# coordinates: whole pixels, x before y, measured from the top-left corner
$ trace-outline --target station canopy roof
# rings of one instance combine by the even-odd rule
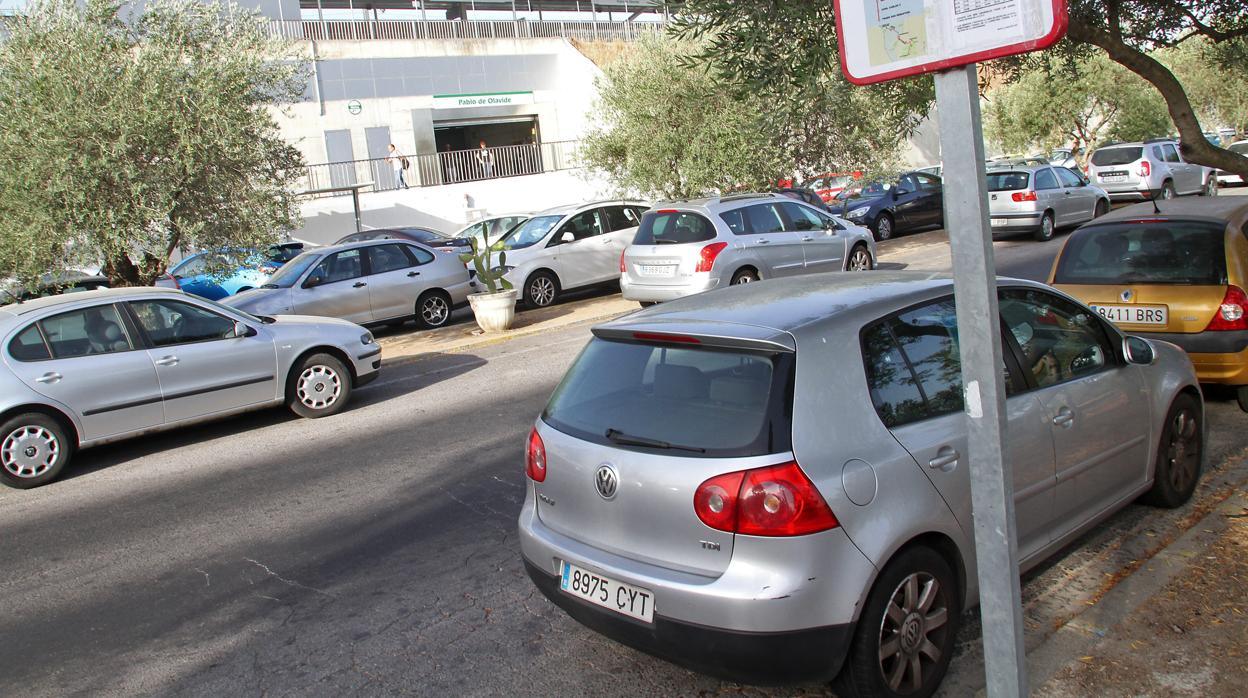
[[[441,10],[512,11],[513,0],[424,0],[424,9],[433,11]],[[326,9],[371,9],[386,10],[403,9],[407,10],[420,9],[420,2],[409,0],[319,0],[319,7]],[[514,8],[519,11],[578,12],[591,12],[591,0],[553,0],[514,0]],[[609,12],[615,13],[662,12],[662,0],[593,0],[592,9],[600,13]],[[301,9],[314,9],[318,8],[318,0],[300,0]]]

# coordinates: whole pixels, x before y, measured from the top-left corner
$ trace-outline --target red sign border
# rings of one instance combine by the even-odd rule
[[[1053,8],[1054,24],[1050,32],[1037,40],[1027,41],[904,68],[864,78],[853,76],[848,69],[845,55],[844,32],[841,17],[841,4],[844,0],[834,0],[835,23],[837,32],[838,56],[842,71],[848,81],[853,84],[863,86],[915,75],[941,71],[974,63],[1049,48],[1065,35],[1069,22],[1067,0],[1051,0]]]

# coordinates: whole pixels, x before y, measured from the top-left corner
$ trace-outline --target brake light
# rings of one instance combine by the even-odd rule
[[[1148,177],[1151,172],[1151,166],[1150,162],[1146,161],[1142,161],[1139,166],[1137,170],[1138,176],[1143,177]]]
[[[661,214],[672,214],[679,213],[679,211],[675,209],[661,209],[656,211],[656,213]]]
[[[546,476],[546,468],[547,462],[544,444],[535,427],[529,436],[526,463],[526,475],[535,482],[543,482]]]
[[[625,256],[626,250],[621,252],[619,264],[619,270],[621,274],[626,273]]]
[[[717,530],[748,535],[776,537],[805,535],[837,527],[839,523],[823,498],[795,461],[782,464],[721,475],[704,481],[694,493],[694,512],[704,524]]]
[[[1035,191],[1029,191],[1025,192],[1014,192],[1011,197],[1014,202],[1032,202],[1037,201],[1037,196]]]
[[[667,342],[671,343],[700,344],[700,340],[695,337],[680,335],[660,333],[638,332],[634,332],[632,336],[635,340],[642,341]]]
[[[1243,290],[1231,284],[1227,289],[1225,296],[1205,331],[1248,330],[1248,321],[1245,317],[1245,309],[1248,305],[1248,297]]]
[[[710,272],[719,253],[727,247],[727,242],[715,242],[707,245],[703,247],[700,254],[700,258],[695,268],[694,272]]]

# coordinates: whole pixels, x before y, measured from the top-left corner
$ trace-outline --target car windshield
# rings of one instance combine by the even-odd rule
[[[303,273],[319,260],[322,255],[314,252],[304,252],[285,264],[269,278],[262,288],[290,288],[296,283]]]
[[[848,187],[842,190],[836,198],[845,200],[861,198],[872,198],[880,196],[889,191],[894,185],[890,183],[876,182],[870,182],[858,187]]]
[[[1009,191],[1022,190],[1027,188],[1029,183],[1030,175],[1025,172],[1019,172],[1008,171],[1004,172],[991,172],[987,174],[987,184],[989,191]]]
[[[226,306],[217,302],[201,297],[197,297],[195,302],[207,305],[227,315],[232,314],[241,316],[246,320],[264,324],[272,322],[272,318],[257,316],[251,314],[234,307]]]
[[[789,416],[792,391],[792,355],[648,344],[595,338],[587,345],[553,395],[542,417],[551,427],[578,438],[606,445],[625,445],[673,451],[682,456],[745,457],[783,452],[791,449]]]
[[[1054,277],[1055,283],[1101,285],[1125,284],[1224,285],[1227,281],[1226,258],[1224,247],[1224,226],[1216,223],[1178,220],[1142,220],[1100,225],[1082,229],[1072,234],[1061,256]]]
[[[273,262],[280,263],[284,263],[289,261],[297,256],[302,252],[303,246],[300,242],[292,244],[284,244],[271,246],[266,252],[267,259]]]
[[[511,231],[502,241],[505,249],[521,249],[529,247],[543,240],[550,231],[564,217],[561,215],[550,215],[531,218]]]
[[[1140,159],[1143,151],[1141,146],[1129,147],[1102,148],[1092,154],[1091,163],[1096,166],[1112,166],[1130,164]]]
[[[418,242],[430,244],[444,243],[451,239],[447,236],[440,233],[424,229],[414,228],[403,228],[399,230]]]

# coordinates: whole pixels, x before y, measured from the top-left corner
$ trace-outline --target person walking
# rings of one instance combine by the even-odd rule
[[[394,144],[389,144],[389,153],[385,161],[390,163],[394,173],[395,189],[402,187],[404,190],[410,188],[405,179],[404,171],[407,166],[407,159],[401,155]]]
[[[482,174],[483,178],[490,178],[494,176],[494,154],[488,148],[485,140],[479,141],[479,148],[477,154],[477,158]]]

